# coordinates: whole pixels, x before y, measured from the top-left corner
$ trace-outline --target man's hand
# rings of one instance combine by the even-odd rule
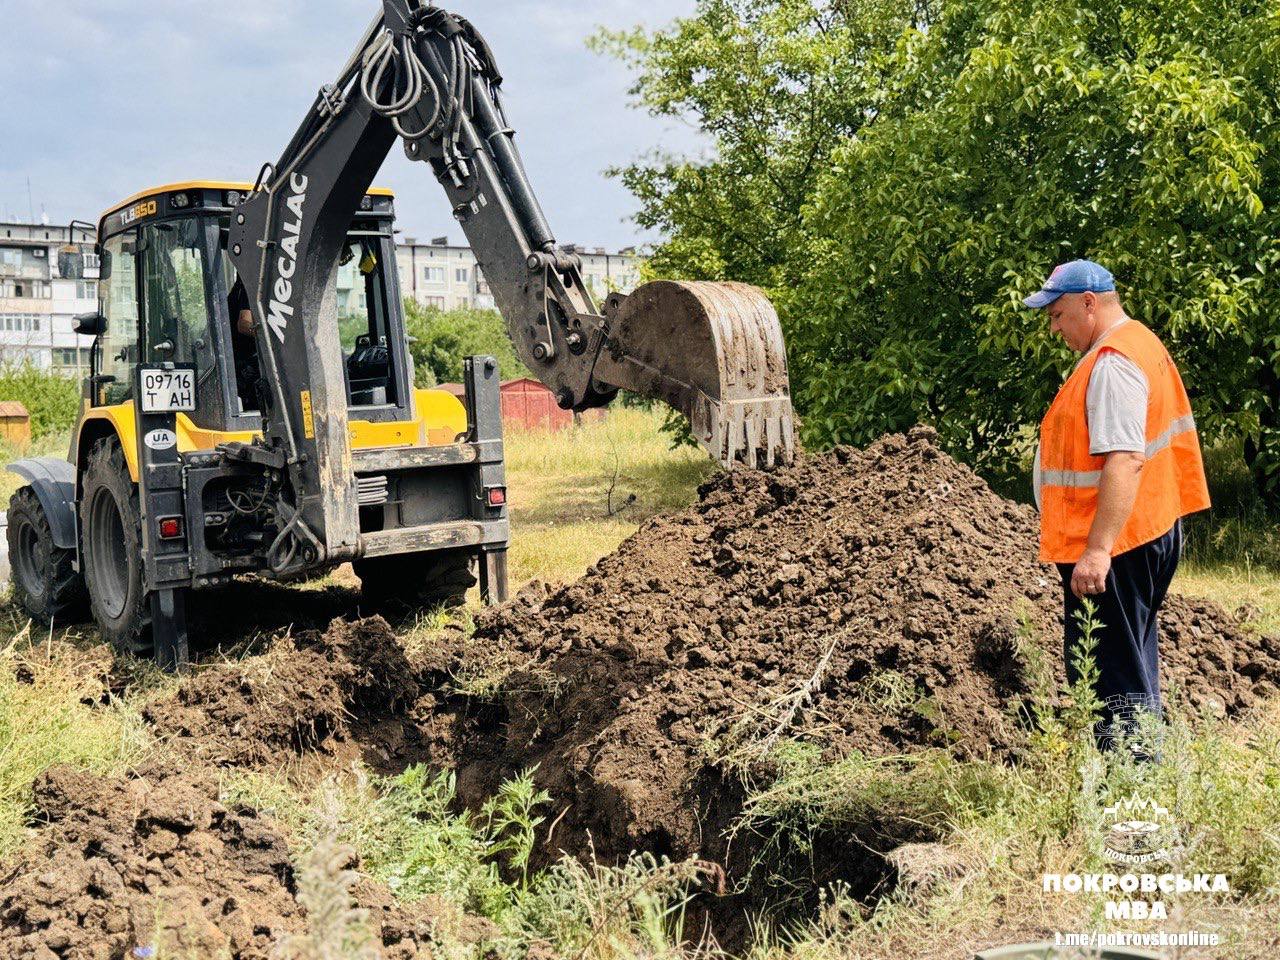
[[[240,334],[247,336],[252,335],[254,328],[253,316],[251,310],[241,310],[237,319],[237,329]]]
[[[1134,452],[1114,452],[1107,454],[1100,477],[1097,508],[1084,553],[1074,567],[1071,583],[1072,592],[1078,597],[1105,592],[1107,576],[1111,568],[1111,549],[1132,512],[1137,496],[1145,455]]]
[[[1105,592],[1107,577],[1111,567],[1111,557],[1108,551],[1100,548],[1089,547],[1083,554],[1074,567],[1071,580],[1071,590],[1079,598]]]

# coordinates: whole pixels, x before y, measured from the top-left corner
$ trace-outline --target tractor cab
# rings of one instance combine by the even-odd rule
[[[240,433],[261,430],[262,378],[255,335],[242,329],[240,315],[259,294],[241,284],[227,251],[232,219],[249,185],[204,181],[164,186],[140,193],[114,207],[101,218],[99,233],[102,254],[101,317],[88,320],[81,331],[96,334],[87,398],[91,407],[111,407],[131,402],[137,364],[170,363],[194,368],[197,406],[188,419],[201,431]],[[339,330],[351,419],[368,423],[406,422],[414,418],[412,366],[405,349],[404,320],[394,263],[393,204],[391,192],[375,188],[365,196],[351,224],[339,265],[329,284],[331,320]]]

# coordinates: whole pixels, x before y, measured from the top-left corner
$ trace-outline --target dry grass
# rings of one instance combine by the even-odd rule
[[[512,522],[512,541],[509,556],[511,582],[514,589],[530,580],[563,581],[574,579],[638,528],[641,521],[653,515],[688,505],[694,499],[697,486],[713,473],[716,466],[698,448],[671,449],[668,436],[658,431],[663,419],[659,412],[618,407],[611,409],[606,418],[557,433],[512,431],[506,436],[507,474]]]
[[[1234,611],[1243,605],[1252,604],[1262,613],[1256,627],[1264,633],[1280,631],[1280,573],[1268,568],[1242,567],[1227,564],[1211,565],[1197,562],[1183,564],[1171,589],[1179,593],[1213,599],[1230,611]]]

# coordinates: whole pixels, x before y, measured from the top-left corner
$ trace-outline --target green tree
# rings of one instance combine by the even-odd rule
[[[773,222],[726,184],[669,187],[671,164],[640,164],[622,174],[642,201],[642,221],[670,231],[655,260],[671,272],[702,269],[767,284],[779,305],[789,342],[794,391],[808,442],[862,441],[923,419],[935,422],[952,451],[994,468],[1016,457],[1073,358],[1049,335],[1042,316],[1018,308],[1055,263],[1085,255],[1100,260],[1116,272],[1128,310],[1160,332],[1179,363],[1207,438],[1244,437],[1260,480],[1280,486],[1280,323],[1277,84],[1280,18],[1264,3],[1107,0],[945,0],[937,9],[888,9],[877,37],[908,21],[860,67],[836,70],[822,61],[810,76],[791,76],[797,98],[807,84],[826,91],[853,71],[865,85],[855,129],[842,129],[850,114],[813,95],[838,143],[822,156],[797,203],[801,211],[763,271],[730,250],[737,236],[716,223]],[[691,20],[630,43],[642,66],[636,90],[652,110],[667,104],[714,136],[717,157],[706,170],[748,153],[755,137],[771,136],[768,115],[734,104],[719,127],[702,121],[699,96],[753,70],[751,57],[728,58],[726,45],[708,42],[687,50],[681,70],[665,44],[682,35],[743,35],[741,49],[820,48],[831,36],[822,30],[781,35],[776,20],[801,6],[840,24],[859,4],[704,0]]]
[[[594,39],[594,47],[630,63],[637,75],[631,94],[653,115],[685,120],[705,135],[713,154],[708,158],[684,158],[659,153],[614,172],[642,203],[636,222],[666,236],[647,265],[648,275],[692,279],[741,279],[770,289],[788,285],[805,262],[810,235],[801,214],[833,149],[864,126],[879,108],[896,40],[906,27],[927,14],[928,3],[899,0],[699,0],[695,14],[658,31],[603,32]]]
[[[497,311],[468,308],[458,308],[447,311],[432,307],[424,307],[407,297],[404,302],[407,331],[410,338],[410,352],[414,363],[416,384],[420,387],[429,387],[440,383],[461,382],[463,375],[463,361],[466,356],[488,354],[497,357],[501,378],[508,379],[532,375],[517,357],[502,317]]]

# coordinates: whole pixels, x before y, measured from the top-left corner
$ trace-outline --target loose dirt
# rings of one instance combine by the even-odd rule
[[[236,663],[217,664],[201,669],[181,685],[175,695],[147,708],[144,715],[159,736],[173,740],[180,749],[214,765],[237,766],[277,762],[288,756],[332,747],[345,737],[349,722],[398,714],[420,695],[414,672],[393,632],[382,618],[376,617],[350,623],[336,618],[325,633],[305,632],[296,639],[287,635],[276,639],[264,654]]]
[[[17,857],[0,868],[0,957],[114,958],[124,956],[268,957],[283,938],[307,933],[306,912],[298,902],[298,879],[285,836],[269,817],[248,809],[230,809],[219,802],[219,767],[319,763],[344,756],[350,725],[401,710],[419,694],[400,645],[385,622],[376,618],[352,623],[334,621],[326,632],[277,639],[264,655],[202,668],[145,712],[156,733],[168,742],[157,753],[165,758],[126,778],[103,777],[65,767],[50,768],[34,785],[36,829]],[[400,904],[380,885],[361,878],[350,891],[388,957],[426,956],[443,908],[434,903]]]
[[[35,783],[36,814],[45,826],[0,877],[0,956],[104,958],[128,956],[267,957],[283,938],[306,933],[306,914],[297,902],[295,872],[284,837],[269,820],[250,810],[231,810],[219,803],[216,777],[153,767],[129,779],[106,778],[64,767],[54,767]],[[430,941],[433,917],[422,907],[397,905],[386,891],[364,880],[353,889],[356,901],[369,912],[371,925],[389,957],[413,957]]]
[[[743,471],[718,476],[703,487],[695,507],[652,520],[578,582],[550,592],[532,590],[483,618],[472,640],[457,639],[445,682],[471,695],[446,697],[419,728],[422,756],[458,768],[462,795],[477,801],[512,772],[537,765],[537,779],[562,806],[553,847],[610,858],[638,847],[674,856],[728,857],[723,831],[740,811],[740,787],[707,757],[747,738],[757,746],[795,735],[821,747],[827,757],[886,756],[940,746],[962,756],[1013,762],[1023,741],[1017,705],[1037,685],[1061,682],[1061,585],[1055,569],[1036,563],[1037,522],[1032,510],[999,497],[976,475],[938,450],[932,429],[885,437],[864,450],[840,448],[771,474]],[[1280,640],[1250,634],[1212,603],[1171,597],[1162,618],[1165,680],[1191,708],[1239,713],[1280,683]],[[886,838],[879,823],[877,845],[930,839],[908,831]],[[867,858],[835,842],[833,856],[863,863]]]
[[[751,844],[730,848],[724,831],[742,811],[743,786],[720,762],[725,752],[749,746],[756,763],[768,763],[770,745],[798,736],[832,760],[854,754],[882,757],[931,749],[1015,764],[1026,738],[1020,702],[1061,683],[1061,586],[1055,570],[1036,563],[1034,512],[995,495],[975,474],[938,451],[932,431],[920,428],[858,450],[841,448],[769,474],[740,470],[710,480],[690,509],[651,520],[579,581],[551,591],[535,584],[509,605],[483,614],[473,637],[455,629],[413,664],[384,620],[334,621],[328,630],[278,638],[264,655],[202,668],[146,711],[168,762],[118,780],[55,767],[36,784],[36,826],[24,851],[0,870],[0,956],[114,957],[136,946],[165,944],[176,954],[264,957],[274,940],[305,927],[294,868],[282,833],[267,816],[218,803],[218,768],[311,763],[334,770],[359,755],[377,771],[393,772],[419,761],[456,769],[461,800],[479,805],[503,779],[531,767],[556,804],[540,854],[544,861],[562,850],[614,861],[635,848],[675,858],[699,856],[727,864],[731,879],[742,879]],[[1170,597],[1162,619],[1165,680],[1179,708],[1239,714],[1280,687],[1280,638],[1258,636],[1211,603]],[[928,831],[873,818],[839,837],[819,838],[830,875],[867,894],[893,883],[894,858],[868,856],[866,850],[928,850]],[[424,909],[394,904],[384,889],[362,882],[355,899],[371,912],[388,954],[410,956],[427,949],[432,919]]]

